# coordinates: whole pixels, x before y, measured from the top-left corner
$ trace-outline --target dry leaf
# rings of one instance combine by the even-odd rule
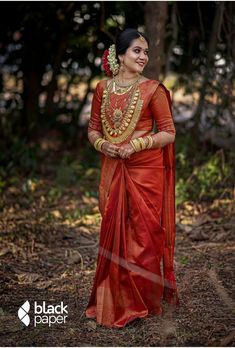
[[[95,321],[88,321],[86,324],[88,331],[93,330],[93,331],[96,330],[97,325]]]
[[[211,222],[212,220],[212,219],[209,215],[205,214],[201,215],[199,215],[193,223],[194,226],[199,226],[208,222]]]
[[[52,215],[56,218],[62,218],[61,212],[58,210],[53,210],[52,212],[51,210],[51,215]]]
[[[52,284],[52,281],[49,280],[49,281],[38,282],[36,286],[36,288],[41,289],[41,290],[49,288]]]
[[[22,273],[17,275],[19,283],[26,284],[26,283],[30,283],[34,282],[40,278],[40,275],[35,273]]]
[[[0,252],[0,256],[3,256],[7,254],[7,253],[11,253],[11,250],[8,248],[3,248]]]

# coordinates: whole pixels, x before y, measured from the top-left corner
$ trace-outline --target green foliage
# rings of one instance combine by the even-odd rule
[[[7,184],[5,179],[6,177],[6,173],[3,167],[0,167],[0,193],[2,192],[6,185]]]
[[[2,151],[0,153],[0,162],[3,163],[6,172],[14,172],[14,168],[19,167],[21,168],[23,172],[35,172],[38,166],[38,160],[41,156],[42,152],[39,145],[35,143],[29,144],[24,138],[20,138],[15,136],[12,136],[10,145],[5,147],[1,144]]]
[[[62,195],[62,189],[58,187],[54,187],[50,188],[50,189],[48,193],[47,198],[50,204],[51,203],[52,203],[58,200]]]
[[[221,167],[221,158],[216,154],[209,158],[207,162],[200,166],[195,168],[193,173],[196,180],[196,184],[199,183],[200,191],[199,198],[203,198],[206,197],[211,198],[215,198],[218,193],[218,189],[221,193],[220,185],[223,179],[228,177],[231,174],[228,165],[224,165],[223,171]]]
[[[198,201],[202,200],[211,201],[223,195],[231,198],[233,182],[233,168],[232,163],[234,163],[234,153],[231,151],[225,154],[221,150],[214,153],[211,152],[207,153],[196,151],[193,160],[190,155],[190,148],[186,145],[187,141],[186,139],[186,143],[180,144],[177,155],[176,199],[177,206],[188,200]]]
[[[64,157],[63,157],[58,167],[56,175],[56,184],[60,186],[64,186],[67,187],[71,185],[79,185],[82,175],[83,171],[83,167],[78,160],[74,160],[69,157],[70,156],[66,156]]]
[[[189,259],[187,255],[183,255],[185,256],[181,256],[179,260],[182,265],[187,265],[189,261]]]
[[[90,168],[100,168],[100,164],[99,155],[92,145],[88,142],[87,141],[86,146],[83,147],[82,152],[82,159],[83,167],[87,169]]]
[[[70,221],[68,222],[74,222],[76,220],[81,219],[85,215],[90,213],[90,209],[89,206],[86,206],[82,207],[78,207],[75,209],[66,213],[65,212],[64,218],[68,220]]]
[[[82,149],[82,153],[79,159],[74,159],[74,156],[65,155],[61,160],[56,170],[56,177],[55,182],[56,186],[60,189],[72,186],[79,188],[80,192],[84,194],[88,197],[97,196],[97,190],[100,171],[98,167],[99,167],[98,159],[98,155],[89,145]]]
[[[180,178],[176,183],[176,204],[177,206],[180,205],[186,201],[189,200],[189,193],[188,186],[183,178]]]

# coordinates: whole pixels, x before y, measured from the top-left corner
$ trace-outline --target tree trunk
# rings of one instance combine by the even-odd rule
[[[168,49],[166,54],[165,65],[165,77],[170,71],[170,60],[172,55],[172,51],[177,42],[178,36],[178,31],[177,12],[177,3],[175,2],[174,1],[172,5],[171,22],[171,33],[170,31],[171,38],[171,42]]]
[[[22,56],[23,85],[23,91],[22,95],[23,103],[23,107],[21,121],[23,131],[27,136],[32,129],[37,127],[38,123],[39,107],[38,103],[39,99],[39,95],[41,91],[41,82],[44,71],[45,66],[44,61],[41,56],[42,48],[42,43],[37,38],[37,28],[31,21],[25,25],[23,36],[24,40],[24,46]]]
[[[60,38],[58,42],[58,47],[57,51],[52,68],[52,76],[51,80],[46,89],[47,95],[45,109],[45,114],[48,116],[52,116],[54,107],[54,101],[53,103],[54,94],[57,88],[57,76],[60,70],[60,67],[67,47],[68,33],[63,33]]]
[[[213,22],[211,34],[209,42],[208,50],[207,55],[207,60],[205,72],[203,80],[200,91],[200,95],[198,104],[194,116],[194,122],[195,122],[192,130],[194,135],[198,135],[198,129],[205,100],[207,86],[208,86],[209,79],[211,72],[214,68],[214,55],[216,51],[216,48],[219,36],[220,36],[220,32],[223,18],[224,10],[224,2],[222,1],[217,3],[216,4],[216,8]],[[198,139],[198,136],[196,136],[196,139]]]
[[[33,129],[37,127],[38,121],[39,110],[38,106],[39,96],[41,89],[41,85],[42,73],[35,67],[31,67],[25,71],[24,70],[24,75],[23,80],[24,84],[23,99],[24,105],[23,109],[21,122],[24,134],[28,134]]]
[[[52,117],[54,109],[54,104],[53,100],[54,98],[54,94],[57,88],[57,77],[60,71],[61,63],[62,63],[67,46],[70,32],[70,26],[67,24],[72,21],[73,11],[75,6],[73,2],[67,2],[62,5],[60,22],[57,48],[54,60],[52,64],[52,77],[46,89],[47,95],[45,109],[45,114]]]
[[[146,34],[150,40],[149,55],[149,62],[145,70],[145,74],[148,78],[155,79],[159,79],[164,67],[165,61],[165,28],[168,15],[168,3],[161,1],[159,2],[147,1],[145,7],[145,22]]]

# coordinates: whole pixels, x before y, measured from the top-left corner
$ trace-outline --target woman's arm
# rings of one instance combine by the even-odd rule
[[[98,131],[92,130],[88,130],[88,138],[91,144],[94,145],[95,141],[99,138],[103,137],[103,133],[102,133]]]
[[[92,101],[91,110],[91,114],[88,125],[88,138],[92,145],[99,135],[100,138],[101,137],[103,136],[102,131],[102,126],[100,116],[100,112],[102,96],[102,90],[100,81],[96,86],[93,96]]]
[[[153,144],[152,148],[159,148],[163,147],[168,144],[173,143],[175,140],[175,135],[169,133],[164,131],[162,131],[157,133],[153,135],[152,136],[153,140]]]
[[[95,141],[99,138],[103,137],[102,127],[100,119],[100,109],[102,97],[102,92],[101,88],[100,83],[98,83],[95,89],[93,96],[91,110],[91,114],[90,119],[88,125],[88,138],[91,144],[94,145]]]
[[[158,148],[163,147],[168,144],[174,142],[176,133],[171,110],[167,96],[165,87],[163,85],[159,85],[156,90],[150,102],[150,108],[152,112],[154,119],[156,123],[158,132],[152,136],[153,140],[153,144],[152,148]]]
[[[103,89],[101,85],[102,82],[99,82],[97,85],[93,96],[91,110],[91,115],[88,126],[88,139],[93,146],[95,142],[98,138],[102,138],[103,136],[102,126],[101,122],[100,113]],[[106,156],[111,157],[117,157],[118,155],[118,148],[117,146],[112,144],[107,141],[105,141],[101,146],[101,152],[103,152]]]

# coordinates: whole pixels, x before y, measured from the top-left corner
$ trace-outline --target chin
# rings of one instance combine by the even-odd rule
[[[143,72],[144,68],[140,68],[139,70],[138,68],[138,73],[142,74],[141,73]]]
[[[137,73],[141,74],[143,70],[144,69],[140,67],[132,71],[135,73]]]
[[[143,71],[145,67],[146,66],[141,67],[140,65],[137,70],[139,71],[137,72],[141,72],[139,73],[143,72]]]

